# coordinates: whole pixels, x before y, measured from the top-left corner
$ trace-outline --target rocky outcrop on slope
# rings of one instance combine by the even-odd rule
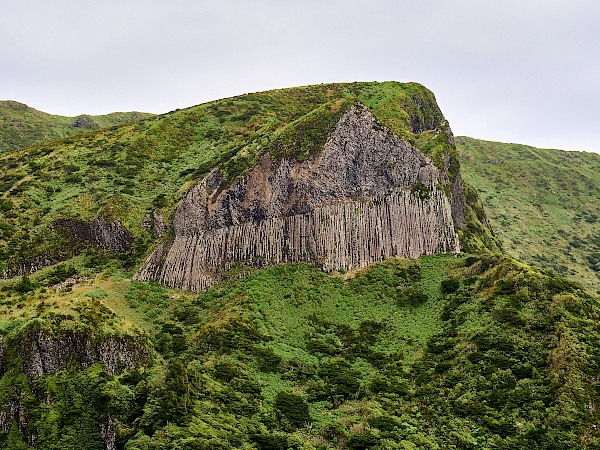
[[[139,336],[127,335],[94,335],[80,331],[61,331],[57,333],[46,329],[31,329],[11,338],[0,338],[0,377],[6,374],[12,364],[8,377],[15,377],[20,372],[28,377],[31,386],[35,386],[35,379],[67,369],[72,369],[78,366],[84,369],[96,363],[104,364],[108,375],[115,375],[127,369],[138,369],[150,361],[150,352],[147,341]],[[37,401],[49,405],[54,401],[48,392],[33,390],[35,398],[23,396],[22,392],[27,390],[24,386],[13,382],[12,392],[4,392],[3,400],[0,404],[0,432],[9,433],[13,423],[17,424],[18,430],[28,444],[35,448],[37,437],[35,429],[31,427],[31,408]],[[110,415],[106,418],[101,418],[98,424],[101,437],[106,449],[116,449],[116,435],[115,422]],[[12,354],[12,359],[6,357],[7,353]],[[24,402],[23,398],[28,398],[28,402]]]
[[[411,257],[442,252],[458,252],[461,246],[453,223],[462,221],[460,205],[453,206],[439,185],[449,181],[427,157],[379,123],[367,107],[358,103],[343,115],[321,151],[304,161],[284,158],[276,161],[269,153],[263,154],[255,167],[229,187],[224,188],[225,181],[218,170],[214,170],[185,196],[177,210],[173,222],[174,239],[163,241],[147,259],[136,275],[137,280],[157,279],[170,286],[193,290],[204,289],[222,277],[225,272],[240,263],[256,267],[285,262],[313,262],[327,271],[360,267],[390,256]],[[461,192],[453,197],[454,202],[465,202]]]
[[[98,248],[115,252],[126,252],[129,248],[133,240],[132,236],[122,225],[118,220],[114,220],[109,223],[102,215],[91,223],[65,219],[55,221],[50,228],[66,233],[70,237],[82,241],[88,242]]]
[[[19,338],[19,352],[21,356],[20,371],[30,377],[51,374],[66,368],[70,361],[76,361],[83,369],[97,362],[104,364],[109,374],[114,374],[124,369],[133,369],[139,367],[148,361],[149,355],[147,348],[129,336],[110,336],[94,339],[87,333],[79,332],[64,332],[56,336],[42,329],[26,333]]]

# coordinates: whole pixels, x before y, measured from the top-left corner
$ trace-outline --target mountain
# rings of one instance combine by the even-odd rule
[[[48,114],[37,110],[19,102],[9,100],[0,102],[0,154],[10,152],[44,142],[79,134],[88,131],[117,125],[153,116],[152,114],[136,112],[117,112],[105,115],[94,116],[83,114],[76,117],[68,117]]]
[[[476,190],[463,181],[454,137],[431,92],[416,83],[385,82],[319,85],[249,94],[33,146],[1,155],[0,260],[5,279],[0,280],[0,447],[113,449],[185,448],[208,449],[595,448],[599,446],[598,393],[600,310],[597,297],[554,273],[539,270],[502,253]]]
[[[513,256],[542,268],[546,268],[579,282],[595,292],[600,292],[600,201],[600,155],[593,153],[540,149],[528,146],[484,141],[466,137],[458,137],[457,144],[463,177],[467,182],[476,187],[484,203],[491,223],[506,252]]]
[[[474,189],[463,188],[450,130],[430,91],[417,84],[385,83],[357,83],[314,86],[246,95],[209,103],[109,129],[38,145],[0,157],[6,172],[1,178],[3,222],[0,238],[0,269],[7,277],[21,275],[75,256],[89,246],[109,250],[127,250],[128,267],[132,267],[151,250],[170,238],[176,230],[156,231],[171,223],[177,227],[173,220],[183,196],[195,195],[189,190],[208,175],[213,178],[215,167],[219,172],[219,185],[214,188],[224,202],[230,202],[232,188],[256,167],[267,152],[275,159],[301,162],[323,147],[339,121],[357,102],[368,107],[375,116],[368,118],[372,135],[355,138],[356,155],[362,151],[360,139],[379,138],[400,151],[400,140],[424,153],[411,159],[410,164],[423,164],[423,182],[402,175],[412,166],[402,166],[400,159],[380,162],[378,180],[389,178],[390,187],[408,189],[427,206],[439,200],[449,203],[455,220],[463,220],[454,231],[465,249],[495,249],[495,239],[485,225],[487,220]],[[315,191],[309,195],[321,195],[323,201],[361,196],[362,200],[385,193],[366,186],[361,190],[322,194]],[[431,241],[422,253],[430,253],[438,243]],[[246,208],[244,214],[264,214],[256,208]],[[294,215],[273,210],[270,215]],[[356,171],[357,165],[348,163],[345,167]],[[313,262],[322,256],[313,252]],[[347,184],[354,182],[348,174]],[[299,215],[309,211],[298,209]]]

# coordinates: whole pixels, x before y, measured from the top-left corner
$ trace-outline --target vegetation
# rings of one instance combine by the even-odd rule
[[[489,142],[461,136],[457,141],[463,178],[476,189],[482,199],[492,226],[506,251],[513,256],[540,267],[552,270],[578,282],[595,292],[600,292],[600,202],[600,156],[593,153],[573,152],[535,148],[523,145]]]
[[[567,449],[600,447],[598,374],[600,369],[600,308],[598,298],[552,271],[540,270],[500,254],[476,189],[466,185],[467,210],[461,238],[466,254],[427,256],[414,260],[391,259],[346,273],[326,274],[310,264],[284,264],[251,272],[243,267],[232,268],[234,276],[198,294],[130,280],[138,264],[156,241],[151,230],[154,211],[161,212],[167,224],[180,199],[195,182],[217,167],[228,184],[241,177],[267,149],[273,158],[306,158],[320,148],[341,114],[359,100],[368,106],[380,121],[428,155],[448,176],[447,192],[459,171],[448,128],[431,92],[414,83],[352,83],[314,86],[249,94],[8,152],[0,157],[0,270],[6,275],[0,282],[0,448],[101,449],[113,438],[118,449],[371,449],[514,448]],[[134,240],[128,252],[114,253],[95,248],[89,238],[62,233],[56,222],[89,223],[99,217],[120,222]],[[151,356],[141,366],[111,367],[85,352],[81,339],[98,344],[110,339],[133,343]],[[500,179],[514,179],[515,165],[496,164],[505,174],[482,169],[482,178],[468,164],[482,164],[477,152],[498,147],[465,138],[460,145],[466,177],[486,196]],[[35,333],[72,345],[80,354],[61,349],[65,363],[44,366],[43,377],[27,369],[25,345]],[[585,262],[592,272],[598,268],[593,211],[581,205],[571,219],[584,234],[571,230],[575,262]],[[580,156],[581,180],[567,174],[553,189],[573,182],[584,203],[584,186],[594,190],[596,164]],[[518,179],[502,202],[527,212],[525,186]],[[508,229],[493,212],[491,220],[509,251],[519,252],[518,242],[505,240],[526,227]],[[560,219],[563,197],[555,192],[539,201],[557,199],[550,211]],[[412,195],[426,200],[431,191],[423,184],[414,185]],[[80,117],[80,126],[93,129],[96,118]],[[553,256],[552,249],[541,240],[539,254]],[[575,194],[565,194],[575,209]],[[521,167],[526,175],[535,165]]]
[[[92,116],[85,114],[75,117],[69,117],[47,114],[15,101],[0,101],[0,154],[19,150],[36,144],[79,134],[84,132],[113,126],[152,116],[152,114],[136,112],[113,113],[99,116]]]
[[[154,242],[151,227],[153,210],[161,210],[167,223],[179,201],[191,186],[215,167],[219,167],[228,184],[255,164],[259,156],[269,149],[273,158],[290,157],[305,159],[321,146],[343,112],[358,100],[366,104],[382,123],[423,150],[443,169],[442,151],[454,152],[445,132],[447,126],[431,92],[416,83],[356,83],[321,85],[270,91],[225,99],[114,127],[37,145],[0,156],[0,163],[5,170],[0,175],[0,272],[10,276],[19,275],[41,266],[66,260],[90,246],[60,231],[54,224],[58,221],[73,220],[90,222],[102,215],[107,221],[118,220],[134,237],[129,266],[137,264]]]
[[[98,364],[83,370],[75,366],[28,382],[10,355],[1,384],[18,388],[20,402],[27,405],[27,416],[40,448],[103,448],[99,424],[113,422],[118,445],[127,449],[170,448],[324,449],[328,448],[373,449],[432,448],[596,448],[599,444],[596,378],[599,367],[600,310],[597,299],[552,273],[543,273],[507,257],[466,255],[426,257],[415,260],[390,259],[349,275],[325,274],[311,265],[293,264],[270,267],[237,281],[223,282],[199,294],[184,293],[151,284],[97,278],[68,292],[44,293],[40,287],[26,294],[23,307],[14,306],[24,294],[4,290],[3,316],[20,322],[4,335],[10,343],[33,319],[48,324],[62,308],[71,308],[71,314],[82,314],[76,305],[90,293],[102,288],[101,304],[110,305],[109,312],[88,325],[90,334],[142,321],[156,352],[153,363],[142,371],[124,371],[111,376]],[[25,448],[25,441],[16,430],[0,435],[2,448]],[[16,392],[4,387],[2,405]]]

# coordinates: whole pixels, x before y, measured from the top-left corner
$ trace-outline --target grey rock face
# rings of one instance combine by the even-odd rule
[[[30,260],[20,261],[18,265],[14,265],[3,272],[2,277],[6,279],[7,278],[11,278],[15,276],[27,275],[32,273],[43,268],[52,264],[50,258],[46,255],[41,255],[43,256],[38,256]]]
[[[115,220],[109,223],[101,216],[94,221],[92,226],[93,240],[94,244],[98,247],[109,251],[118,252],[123,252],[127,251],[133,240],[131,234],[125,230],[119,221]]]
[[[105,450],[117,450],[116,440],[117,436],[116,431],[116,424],[113,418],[109,415],[106,423],[100,423],[100,433],[105,446]]]
[[[466,200],[464,192],[464,186],[463,181],[461,177],[457,177],[454,181],[452,185],[452,193],[450,199],[452,215],[454,222],[457,228],[464,229],[464,216],[466,212]]]
[[[110,374],[114,374],[124,369],[131,369],[139,367],[148,361],[149,356],[146,349],[130,337],[107,336],[95,342],[88,334],[77,332],[67,332],[54,336],[43,330],[36,330],[22,335],[19,342],[21,358],[21,372],[29,376],[41,376],[54,373],[67,367],[68,361],[77,361],[83,369],[97,362],[103,363]]]
[[[133,240],[132,236],[121,224],[118,220],[107,222],[105,218],[101,216],[90,223],[81,221],[69,220],[61,220],[55,221],[50,228],[65,232],[71,237],[82,241],[86,241],[99,248],[110,251],[117,252],[124,252],[128,250]]]
[[[40,377],[65,369],[75,362],[83,369],[95,363],[103,364],[109,374],[116,374],[126,369],[136,369],[146,364],[150,358],[147,342],[131,336],[100,336],[95,338],[83,332],[63,332],[54,336],[50,331],[38,329],[25,332],[17,337],[6,341],[6,346],[17,347],[21,363],[18,369],[31,380],[35,377]],[[5,397],[6,403],[0,405],[0,432],[8,433],[13,422],[17,423],[19,431],[29,445],[35,447],[37,436],[30,426],[26,405],[22,403],[19,386],[13,386],[13,394]],[[109,415],[105,423],[99,423],[101,435],[106,449],[112,450],[116,449],[116,422]],[[0,336],[0,376],[6,371],[5,340]],[[47,395],[39,399],[42,403],[50,404],[53,399]]]
[[[153,212],[153,233],[155,238],[161,238],[167,230],[162,214],[158,209]]]
[[[240,263],[257,267],[284,262],[313,262],[327,271],[360,267],[390,256],[412,257],[440,252],[458,252],[460,248],[453,221],[450,200],[436,187],[442,176],[431,160],[380,124],[366,106],[356,105],[343,115],[321,151],[306,161],[288,160],[275,161],[266,153],[248,174],[225,190],[218,189],[224,180],[216,169],[189,191],[178,208],[173,221],[174,242],[164,241],[147,259],[135,277],[140,280],[157,279],[170,286],[193,290],[204,289],[222,277],[223,273]],[[415,195],[412,188],[416,185],[428,193],[424,196]]]

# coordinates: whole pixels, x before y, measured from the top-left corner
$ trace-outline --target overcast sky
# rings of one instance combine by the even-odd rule
[[[499,141],[523,143],[536,146],[600,152],[600,2],[596,0],[410,0],[278,0],[129,0],[88,2],[65,0],[0,0],[0,99],[16,100],[48,113],[74,116],[83,113],[97,114],[133,110],[159,113],[248,92],[326,82],[390,80],[420,82],[433,91],[455,134]]]

